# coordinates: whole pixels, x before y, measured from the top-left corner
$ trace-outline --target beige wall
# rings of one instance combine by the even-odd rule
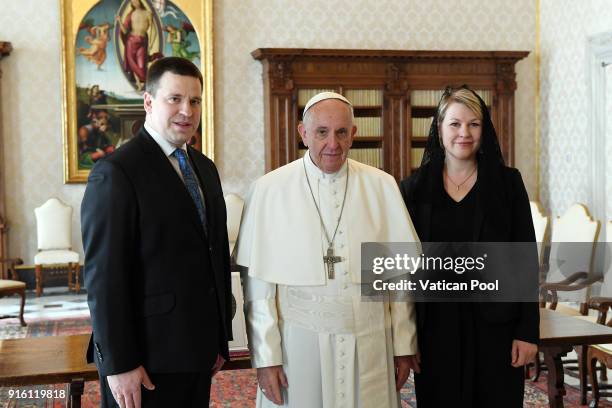
[[[69,203],[75,208],[73,234],[75,248],[81,249],[78,219],[78,210],[84,189],[83,185],[64,185],[63,180],[61,109],[62,100],[61,91],[59,0],[38,0],[3,1],[0,16],[0,38],[12,43],[14,50],[8,58],[2,60],[2,107],[1,126],[4,138],[5,163],[2,168],[5,172],[7,218],[11,229],[9,233],[9,255],[23,257],[26,264],[32,264],[36,248],[36,230],[33,210],[51,196],[56,196]]]
[[[261,64],[250,57],[249,53],[259,47],[362,48],[378,49],[533,50],[535,46],[535,2],[531,0],[511,2],[502,0],[486,1],[476,0],[462,1],[432,0],[425,2],[397,0],[391,1],[343,0],[339,1],[317,0],[307,2],[246,0],[230,0],[216,3],[215,16],[217,127],[217,159],[226,190],[243,194],[252,180],[264,173],[263,122],[263,95],[261,75]],[[534,90],[535,74],[534,55],[516,65],[518,86],[516,105],[516,160],[531,193],[535,192],[536,183],[534,149]]]
[[[250,183],[264,173],[263,121],[263,95],[260,63],[251,58],[250,51],[260,47],[489,50],[533,50],[535,45],[535,2],[531,0],[508,1],[504,0],[430,0],[426,2],[399,0],[314,0],[307,2],[288,0],[217,0],[214,7],[216,120],[217,162],[226,192],[245,193]],[[62,159],[59,5],[57,0],[21,0],[17,2],[3,2],[0,18],[0,39],[12,42],[15,50],[2,64],[3,76],[2,96],[3,100],[2,126],[6,158],[7,212],[12,228],[10,235],[10,253],[32,263],[36,245],[33,209],[51,196],[57,196],[75,207],[73,240],[77,249],[82,250],[78,223],[79,207],[85,186],[63,184]],[[516,137],[516,160],[531,194],[536,191],[534,145],[534,94],[535,70],[534,55],[517,64]]]

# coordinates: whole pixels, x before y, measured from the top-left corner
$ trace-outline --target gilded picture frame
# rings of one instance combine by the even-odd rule
[[[210,158],[214,159],[213,34],[213,0],[60,0],[62,39],[62,118],[64,145],[64,183],[85,183],[91,169],[96,161],[104,157],[129,140],[145,119],[142,98],[147,67],[156,59],[172,55],[190,59],[199,66],[204,76],[201,126],[192,143]]]

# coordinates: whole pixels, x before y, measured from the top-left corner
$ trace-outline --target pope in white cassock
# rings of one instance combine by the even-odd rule
[[[383,171],[346,158],[357,130],[353,123],[352,104],[341,95],[326,91],[313,97],[305,106],[303,123],[297,129],[308,149],[304,157],[267,174],[255,182],[247,200],[237,245],[237,263],[249,269],[245,280],[245,307],[252,365],[257,368],[258,386],[257,407],[283,406],[312,408],[399,407],[398,392],[412,369],[418,370],[415,313],[412,302],[361,301],[360,255],[362,242],[415,242],[417,237],[395,180]]]

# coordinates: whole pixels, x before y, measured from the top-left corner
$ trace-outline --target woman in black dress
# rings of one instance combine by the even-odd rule
[[[431,127],[426,149],[420,168],[408,178],[401,182],[401,191],[420,239],[424,242],[536,242],[528,198],[520,173],[515,169],[505,166],[494,128],[484,101],[473,91],[464,86],[456,89],[447,88],[440,101]],[[467,303],[420,302],[416,304],[419,347],[421,358],[421,373],[415,375],[416,395],[419,408],[461,407],[465,408],[488,407],[523,407],[524,378],[522,366],[536,357],[539,334],[539,313],[537,303]],[[537,256],[533,261],[537,272]]]

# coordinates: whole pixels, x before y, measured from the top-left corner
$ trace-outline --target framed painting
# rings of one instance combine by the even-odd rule
[[[214,159],[214,133],[212,37],[212,0],[60,0],[62,35],[64,172],[64,183],[85,183],[94,163],[129,141],[144,122],[143,95],[148,66],[161,57],[177,56],[192,60],[201,70],[204,78],[202,116],[201,125],[191,143],[209,157]]]

